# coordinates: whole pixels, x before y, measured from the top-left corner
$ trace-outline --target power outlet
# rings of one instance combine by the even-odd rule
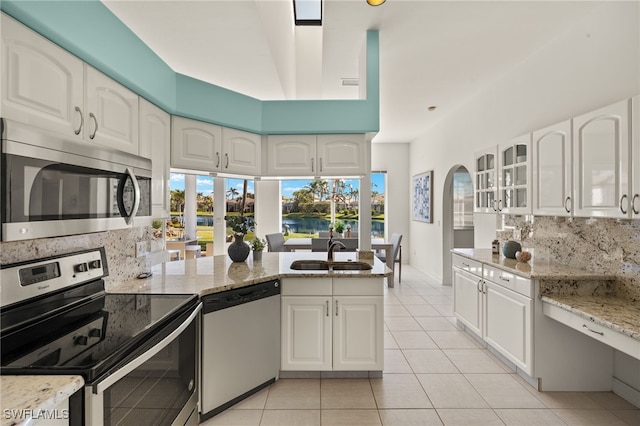
[[[514,240],[521,240],[522,235],[522,231],[521,230],[516,228],[516,229],[513,230],[513,236]]]
[[[136,243],[136,257],[139,258],[144,257],[147,255],[148,251],[148,241],[142,241]]]

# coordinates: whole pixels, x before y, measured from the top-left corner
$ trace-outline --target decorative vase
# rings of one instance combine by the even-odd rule
[[[262,260],[262,256],[263,252],[262,250],[254,250],[253,253],[253,260],[256,261],[260,261]]]
[[[505,257],[512,259],[516,259],[516,255],[515,257],[516,252],[520,251],[521,249],[521,244],[515,241],[506,241],[502,246],[503,253]]]
[[[244,234],[236,233],[234,236],[234,240],[228,247],[228,254],[233,262],[244,262],[247,258],[251,250],[249,245],[244,242]]]

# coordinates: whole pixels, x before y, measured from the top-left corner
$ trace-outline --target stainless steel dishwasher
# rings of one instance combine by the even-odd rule
[[[201,421],[213,416],[272,383],[278,378],[280,367],[280,282],[276,280],[266,282],[202,297],[203,307],[201,358],[201,392],[200,399]]]

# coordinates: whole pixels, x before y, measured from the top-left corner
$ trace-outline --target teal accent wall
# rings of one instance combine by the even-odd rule
[[[379,131],[379,39],[377,31],[367,31],[367,100],[263,101],[180,74],[176,73],[98,0],[48,1],[0,0],[1,10],[75,55],[90,65],[172,114],[262,134],[325,133],[370,133]]]

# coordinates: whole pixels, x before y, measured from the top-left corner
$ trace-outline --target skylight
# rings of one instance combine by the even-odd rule
[[[294,17],[295,25],[302,26],[322,26],[322,0],[293,0]]]

